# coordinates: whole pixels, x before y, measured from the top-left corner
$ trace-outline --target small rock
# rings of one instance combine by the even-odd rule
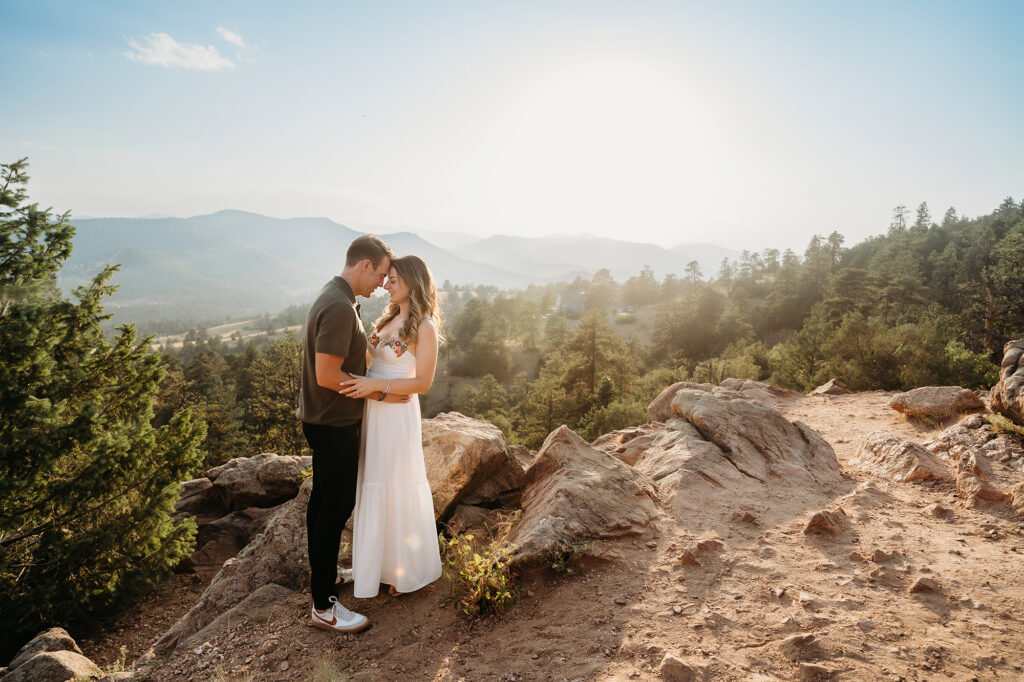
[[[949,515],[953,510],[949,507],[941,503],[935,503],[926,507],[924,510],[933,516],[942,517]]]
[[[864,632],[869,632],[875,628],[875,624],[874,621],[868,620],[862,620],[857,622],[857,626]]]
[[[803,534],[821,533],[834,534],[839,532],[845,527],[847,520],[845,512],[841,507],[834,510],[825,510],[814,513],[803,529]]]
[[[278,666],[278,670],[281,672],[287,671],[288,670],[290,666],[288,661],[282,661]]]
[[[652,549],[657,547],[657,542],[653,540],[646,542],[646,546],[649,548],[653,548]]]
[[[682,612],[682,608],[678,605],[672,606],[672,610],[675,615],[680,615]]]
[[[935,580],[927,577],[920,577],[910,586],[909,591],[910,593],[933,592],[941,592],[941,587]]]
[[[754,525],[758,525],[758,520],[753,514],[748,511],[743,511],[741,512],[735,512],[731,517],[731,521],[738,523],[746,523]]]
[[[819,607],[821,604],[821,598],[808,592],[802,591],[799,596],[799,602],[802,607],[813,609]]]
[[[696,679],[696,671],[679,658],[671,654],[666,654],[662,660],[660,667],[660,672],[662,680],[673,682],[691,682]]]
[[[726,546],[721,541],[711,539],[699,542],[695,545],[689,546],[683,549],[678,558],[679,563],[686,565],[696,565],[700,563],[699,559],[715,553],[722,550]]]
[[[626,605],[627,602],[625,598],[621,597],[618,597],[614,599],[614,603],[618,605],[622,606]]]
[[[875,549],[872,555],[872,562],[880,564],[890,561],[893,557],[895,553],[880,549]]]
[[[782,640],[778,646],[780,653],[793,661],[798,660],[801,648],[815,640],[815,635],[812,633],[799,633],[788,637]]]
[[[799,672],[800,674],[800,680],[810,682],[821,680],[827,680],[831,678],[833,672],[822,666],[805,662],[800,664]]]

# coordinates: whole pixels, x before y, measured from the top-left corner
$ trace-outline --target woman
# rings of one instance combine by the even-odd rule
[[[435,286],[427,265],[415,255],[394,259],[385,288],[390,294],[389,303],[369,338],[367,375],[342,382],[342,394],[366,399],[356,507],[354,512],[353,563],[354,597],[369,598],[377,595],[381,582],[388,584],[392,595],[415,591],[439,578],[442,573],[431,493],[423,457],[419,401],[415,398],[406,403],[383,403],[387,393],[422,394],[429,390],[435,373],[439,337],[440,315]]]

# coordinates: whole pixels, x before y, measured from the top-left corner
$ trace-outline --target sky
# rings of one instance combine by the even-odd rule
[[[279,217],[325,216],[356,229],[385,233],[400,230],[532,236],[581,233],[662,244],[709,242],[736,249],[804,248],[812,235],[840,231],[849,245],[887,229],[894,206],[927,203],[937,221],[950,206],[971,217],[990,212],[1007,196],[1024,199],[1024,41],[1019,41],[1023,2],[601,2],[486,2],[267,2],[248,0],[208,2],[0,0],[0,43],[5,47],[0,79],[0,163],[29,156],[32,200],[80,216],[198,215],[233,208]]]

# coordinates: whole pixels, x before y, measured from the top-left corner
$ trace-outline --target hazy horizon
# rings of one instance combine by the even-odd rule
[[[936,221],[950,206],[969,218],[989,212],[1006,197],[1024,194],[1024,143],[1016,130],[1024,52],[1015,35],[1024,6],[1006,1],[975,5],[922,2],[825,6],[811,2],[702,4],[639,1],[626,7],[578,2],[530,3],[375,4],[367,7],[314,3],[288,8],[265,2],[85,5],[14,0],[0,8],[0,37],[11,49],[2,83],[23,103],[0,112],[0,152],[5,163],[28,155],[34,201],[82,216],[201,215],[232,208],[279,218],[322,216],[360,231],[535,236],[584,234],[657,244],[710,243],[734,249],[792,248],[800,252],[813,234],[840,231],[850,244],[886,230],[893,206],[927,202]]]

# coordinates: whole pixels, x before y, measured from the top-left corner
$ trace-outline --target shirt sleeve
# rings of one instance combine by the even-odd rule
[[[356,313],[352,307],[339,302],[329,305],[323,310],[318,318],[315,339],[315,352],[349,358]]]

